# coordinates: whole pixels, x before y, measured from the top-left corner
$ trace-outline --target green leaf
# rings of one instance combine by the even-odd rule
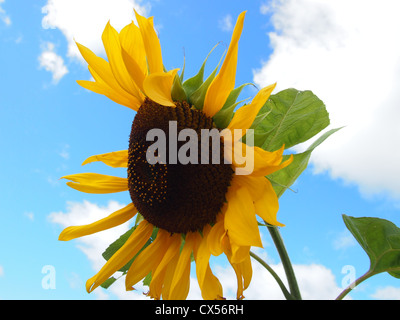
[[[280,148],[284,143],[286,149],[298,144],[306,141],[328,126],[330,122],[328,113],[323,102],[315,95],[310,91],[299,91],[295,89],[288,89],[271,96],[260,112],[271,112],[259,124],[255,130],[255,137],[254,141],[255,145],[269,151],[274,151]]]
[[[365,217],[357,218],[343,215],[343,219],[346,226],[356,239],[367,254],[370,260],[370,268],[368,273],[373,275],[378,273],[387,272],[394,277],[400,278],[400,229],[393,223],[384,219],[369,217]]]
[[[113,277],[111,277],[105,281],[101,284],[101,287],[105,288],[103,289],[108,289],[117,279]]]
[[[152,278],[152,273],[150,272],[143,280],[143,285],[148,286],[149,286]]]
[[[323,142],[331,135],[342,128],[336,128],[338,129],[333,129],[325,133],[314,142],[305,152],[293,155],[293,162],[288,166],[273,173],[267,176],[271,182],[278,197],[279,198],[296,180],[300,175],[306,168],[310,159],[312,151]],[[282,160],[286,160],[291,156],[285,155]]]

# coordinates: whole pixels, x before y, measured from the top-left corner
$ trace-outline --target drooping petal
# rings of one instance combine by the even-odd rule
[[[162,299],[167,300],[172,300],[170,297],[170,290],[172,282],[179,259],[180,254],[178,250],[175,255],[170,262],[163,271],[162,270],[163,275],[162,294]]]
[[[242,130],[242,132],[241,137],[247,132],[245,130],[250,128],[262,106],[266,103],[270,95],[277,84],[273,84],[264,88],[259,91],[250,104],[243,106],[236,111],[230,123],[227,128],[231,130]]]
[[[138,14],[135,9],[136,18],[139,25],[140,31],[142,35],[143,42],[146,53],[150,73],[159,73],[163,72],[163,63],[162,58],[161,47],[160,42],[156,33],[154,29],[153,22],[152,18],[146,18]]]
[[[231,244],[231,250],[232,254],[230,260],[233,263],[239,263],[241,262],[248,257],[250,249],[250,246],[242,246],[238,245],[232,241],[231,240],[230,246]]]
[[[74,189],[82,192],[99,194],[114,193],[128,190],[128,179],[124,178],[94,173],[84,173],[80,174],[77,174],[65,176],[60,179],[68,179],[74,182],[67,182],[67,185]]]
[[[262,218],[266,222],[272,225],[283,227],[285,225],[277,221],[277,213],[279,209],[279,204],[277,196],[269,180],[260,177],[259,179],[263,179],[265,185],[265,190],[261,198],[255,201],[254,204],[256,210],[256,214]]]
[[[169,294],[169,299],[174,300],[181,300],[186,299],[189,291],[190,279],[190,273],[191,255],[193,250],[194,242],[194,233],[190,232],[186,234],[186,236],[184,245],[180,253],[179,257],[172,280],[170,289]]]
[[[137,214],[137,210],[131,202],[125,207],[121,209],[102,219],[90,224],[86,225],[78,226],[74,226],[68,227],[62,231],[59,237],[59,240],[64,241],[68,241],[80,237],[92,234],[111,228],[115,227],[124,223],[132,218]]]
[[[178,257],[181,244],[181,234],[172,234],[169,245],[161,261],[152,275],[152,279],[149,288],[149,296],[155,299],[160,299],[162,293],[166,272],[167,267],[172,264],[177,262],[177,258],[175,259],[173,258]],[[165,291],[169,294],[169,288]]]
[[[212,228],[207,238],[207,241],[208,247],[211,253],[215,256],[216,256],[220,255],[223,251],[222,243],[222,239],[224,236],[226,232],[224,225],[224,220],[220,220],[222,221],[217,222]]]
[[[82,165],[86,165],[86,164],[98,161],[100,161],[114,168],[123,167],[127,167],[128,157],[128,150],[120,150],[122,151],[118,151],[107,153],[96,155],[94,155],[86,159],[82,164]]]
[[[270,224],[278,226],[284,226],[283,224],[277,221],[277,213],[279,208],[279,204],[278,199],[274,190],[269,180],[263,176],[258,177],[254,176],[234,176],[237,183],[247,189],[251,195],[254,203],[256,214],[262,218],[265,221]]]
[[[211,254],[210,250],[208,249],[207,240],[212,226],[208,225],[203,228],[203,236],[196,232],[196,239],[194,249],[194,256],[196,263],[196,273],[199,285],[203,299],[208,300],[222,299],[223,295],[222,287],[218,279],[212,272],[209,263],[209,261]]]
[[[148,97],[155,102],[165,106],[175,107],[174,103],[171,96],[171,90],[176,74],[179,69],[175,69],[165,73],[163,72],[153,73],[146,77],[144,81],[143,86],[145,92]]]
[[[86,288],[87,292],[91,292],[100,285],[118,270],[128,263],[139,251],[149,239],[151,235],[153,230],[153,226],[145,220],[143,220],[134,231],[125,243],[107,262],[96,275],[86,281]]]
[[[282,156],[284,149],[283,145],[282,148],[273,152],[266,151],[258,147],[254,147],[254,169],[251,175],[254,176],[266,176],[289,165],[293,160],[293,155],[289,156],[291,157],[282,163]]]
[[[236,23],[228,50],[225,59],[217,76],[214,78],[207,91],[204,102],[203,111],[207,116],[212,117],[222,108],[229,95],[234,88],[235,83],[238,49],[238,42],[242,32],[245,14],[243,11],[239,16]]]
[[[118,32],[113,28],[109,22],[108,22],[106,26],[102,35],[103,44],[108,58],[110,67],[114,76],[116,80],[123,89],[129,93],[134,96],[141,102],[143,102],[144,98],[138,87],[131,77],[129,73],[126,68],[123,57],[122,57],[120,41]]]
[[[247,256],[242,262],[238,263],[234,263],[230,262],[235,272],[237,279],[238,288],[237,291],[237,299],[240,300],[244,299],[244,297],[243,293],[245,289],[247,289],[251,281],[252,275],[252,268],[251,264],[250,255]]]
[[[164,255],[169,245],[171,236],[168,232],[161,229],[159,229],[156,239],[139,254],[134,261],[128,271],[125,282],[126,290],[133,290],[133,286],[142,279],[148,274],[152,271],[156,269]]]
[[[241,187],[236,184],[233,179],[226,195],[226,197],[228,204],[225,216],[225,228],[229,237],[230,241],[239,246],[255,246],[262,247],[262,245],[257,222],[255,214],[255,210],[251,196],[246,188]]]

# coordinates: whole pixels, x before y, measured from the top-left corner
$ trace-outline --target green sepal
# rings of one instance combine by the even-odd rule
[[[190,78],[183,82],[182,86],[186,93],[187,97],[191,98],[190,97],[203,83],[204,71],[206,63],[210,55],[216,47],[218,43],[210,52],[207,56],[200,69],[196,75]],[[190,98],[187,103],[191,103]],[[183,81],[183,77],[182,76],[181,81]]]
[[[232,90],[225,103],[223,107],[214,115],[213,120],[217,127],[221,129],[226,128],[229,124],[233,116],[235,108],[241,103],[249,99],[247,99],[237,102],[236,101],[238,98],[243,88],[248,85],[254,85],[250,83],[245,83],[247,84],[244,84],[239,87]]]
[[[187,96],[185,91],[182,85],[181,78],[177,75],[176,74],[171,90],[171,96],[173,101],[185,101],[187,100]]]
[[[197,109],[202,110],[204,105],[205,96],[207,92],[208,88],[215,77],[218,69],[220,65],[218,65],[206,80],[202,84],[199,88],[190,95],[189,99],[190,103],[196,107]]]
[[[221,63],[223,59],[224,55],[223,54],[220,61],[217,66],[205,81],[201,84],[199,88],[192,93],[192,94],[188,95],[189,99],[189,103],[195,106],[197,109],[202,110],[203,108],[205,97],[208,89],[211,83],[214,79]]]
[[[184,58],[183,65],[181,75],[179,76],[181,83],[183,82],[185,70],[186,62],[185,56],[184,54]]]

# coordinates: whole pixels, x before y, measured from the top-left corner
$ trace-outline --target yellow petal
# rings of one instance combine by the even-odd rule
[[[81,226],[72,226],[67,228],[63,230],[59,237],[59,240],[64,241],[69,241],[69,240],[88,235],[102,231],[107,229],[112,228],[124,223],[132,218],[136,215],[137,211],[131,202],[130,204],[123,208],[102,219],[90,224]]]
[[[124,27],[121,31],[119,35],[121,46],[128,55],[137,62],[143,74],[147,74],[147,68],[146,55],[143,41],[141,33],[139,28],[132,22],[128,25]]]
[[[153,230],[153,226],[144,219],[134,231],[125,243],[107,262],[96,275],[89,279],[86,283],[86,289],[89,293],[100,285],[118,270],[128,263],[139,251],[149,239],[151,235]]]
[[[177,264],[179,260],[179,258],[180,254],[178,250],[173,258],[163,271],[164,276],[163,277],[162,298],[165,300],[172,300],[170,297],[170,290]]]
[[[226,195],[226,197],[228,204],[225,216],[225,228],[231,242],[239,246],[255,246],[262,247],[262,245],[257,222],[255,214],[255,210],[251,196],[247,189],[239,186],[233,181]]]
[[[239,263],[231,263],[232,266],[235,272],[237,279],[238,288],[237,291],[237,299],[240,300],[244,298],[243,293],[245,289],[247,289],[251,281],[252,277],[252,268],[251,264],[250,255],[248,255],[248,257],[241,262]]]
[[[120,192],[128,190],[128,181],[126,178],[122,178],[113,176],[105,175],[94,173],[84,173],[78,174],[65,176],[60,179],[68,179],[74,182],[67,182],[67,185],[79,191],[89,193],[95,193],[99,194]]]
[[[86,165],[86,164],[98,161],[100,161],[114,168],[121,167],[127,167],[128,157],[128,150],[120,150],[122,151],[110,152],[112,153],[107,153],[96,155],[94,155],[86,159],[82,164],[82,165]]]
[[[282,156],[284,149],[283,145],[282,148],[276,151],[272,152],[266,151],[258,147],[254,147],[254,169],[251,175],[254,176],[266,176],[289,165],[293,160],[293,155],[291,155],[289,159],[283,162],[282,161]]]
[[[161,295],[167,268],[171,263],[177,262],[177,259],[173,258],[178,256],[181,244],[181,234],[172,234],[169,245],[160,263],[157,267],[154,273],[152,273],[152,279],[149,288],[149,296],[156,299],[160,299]],[[169,288],[165,291],[169,293]]]
[[[139,254],[134,261],[129,269],[125,280],[126,290],[132,290],[134,285],[142,279],[152,271],[156,269],[163,257],[168,247],[171,238],[170,234],[166,231],[159,229],[156,239]]]
[[[91,50],[80,44],[76,43],[80,52],[89,65],[89,69],[94,78],[97,82],[104,83],[113,90],[116,91],[117,95],[126,97],[127,100],[131,100],[133,105],[131,108],[137,110],[141,103],[140,103],[136,97],[132,95],[122,88],[116,80],[109,64],[109,63],[102,58],[95,55]]]
[[[208,247],[211,253],[215,256],[216,256],[220,255],[223,251],[222,243],[222,239],[226,233],[223,220],[222,220],[218,222],[212,227],[212,228],[207,238],[207,241]]]
[[[258,113],[262,107],[267,101],[276,84],[268,86],[259,91],[250,104],[243,106],[236,111],[230,123],[227,128],[231,130],[239,129],[243,130],[242,131],[241,137],[246,133],[245,130],[250,128],[252,124]]]
[[[207,116],[212,117],[222,108],[232,90],[234,89],[236,72],[238,49],[238,42],[242,32],[245,14],[243,11],[238,17],[227,53],[218,75],[212,81],[206,93],[203,109],[203,111]]]
[[[187,295],[189,291],[190,279],[190,274],[191,254],[193,250],[194,242],[194,234],[190,232],[186,234],[185,243],[180,254],[175,270],[172,280],[169,295],[169,299],[174,300],[181,300],[186,299]]]
[[[164,106],[168,106],[175,107],[174,103],[171,96],[171,90],[176,74],[179,69],[175,69],[166,73],[162,72],[157,73],[153,73],[146,77],[143,84],[144,90],[146,95],[152,100],[157,103]]]
[[[277,221],[277,213],[279,209],[279,204],[277,196],[269,180],[263,179],[268,183],[265,183],[265,190],[261,198],[255,201],[254,204],[256,210],[256,214],[262,218],[266,222],[272,225],[284,227],[285,225]]]
[[[147,19],[138,14],[135,9],[136,18],[139,25],[140,31],[142,35],[143,42],[146,53],[148,63],[150,71],[150,73],[158,73],[163,72],[163,63],[162,58],[161,47],[160,42],[156,33],[152,22],[152,18]]]
[[[224,161],[231,164],[235,170],[235,175],[250,175],[254,170],[255,162],[254,151],[254,147],[246,145],[240,141],[233,140],[224,133],[232,132],[227,129],[221,132],[221,134],[224,138]]]
[[[94,82],[85,80],[78,80],[77,83],[84,88],[93,92],[104,95],[111,100],[117,103],[127,107],[133,110],[137,111],[140,104],[135,98],[131,97],[127,97],[123,95],[119,94],[119,92],[112,89],[107,85],[98,82]]]
[[[134,80],[139,89],[143,92],[144,92],[143,84],[145,79],[146,75],[142,70],[138,63],[126,52],[124,48],[123,47],[121,52],[127,70],[132,79]]]
[[[196,239],[194,249],[194,256],[196,263],[196,273],[199,285],[202,295],[203,299],[207,300],[211,300],[220,299],[223,297],[222,287],[217,277],[215,277],[210,268],[209,261],[211,254],[210,250],[208,248],[207,242],[208,236],[210,232],[211,226],[207,225],[203,230],[203,237],[198,233],[196,233]]]
[[[233,263],[240,263],[245,259],[246,259],[249,254],[250,248],[250,246],[240,246],[233,242],[231,242],[231,256],[230,261]]]
[[[127,70],[123,60],[121,50],[121,46],[119,40],[119,35],[117,31],[108,22],[106,26],[102,35],[103,44],[108,58],[110,67],[115,78],[120,86],[126,91],[137,98],[142,104],[143,101],[143,94],[141,94],[138,88]]]
[[[283,224],[277,221],[277,213],[279,208],[279,204],[278,199],[274,190],[269,180],[263,176],[258,177],[250,176],[235,176],[235,181],[240,185],[244,187],[248,190],[252,197],[254,203],[255,209],[256,214],[262,218],[265,221],[270,224],[278,226],[284,226]]]
[[[125,65],[131,77],[139,88],[143,91],[143,83],[144,79],[147,74],[147,66],[146,55],[144,46],[140,30],[133,22],[132,23],[124,27],[121,31],[119,35],[121,46],[122,52],[122,57],[125,63]]]

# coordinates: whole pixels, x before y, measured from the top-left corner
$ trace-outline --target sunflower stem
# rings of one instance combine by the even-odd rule
[[[276,247],[283,265],[288,282],[291,296],[296,300],[300,300],[302,299],[296,278],[293,267],[286,249],[282,238],[278,228],[276,226],[268,225],[267,228],[268,229]]]
[[[343,300],[346,295],[358,285],[362,282],[374,275],[374,273],[367,272],[362,276],[357,279],[352,283],[345,289],[342,291],[336,299],[337,300]]]
[[[262,259],[257,255],[254,253],[250,251],[250,256],[253,258],[258,262],[267,270],[268,270],[275,280],[276,280],[282,291],[282,292],[287,300],[294,300],[294,297],[291,295],[282,281],[272,268]]]

